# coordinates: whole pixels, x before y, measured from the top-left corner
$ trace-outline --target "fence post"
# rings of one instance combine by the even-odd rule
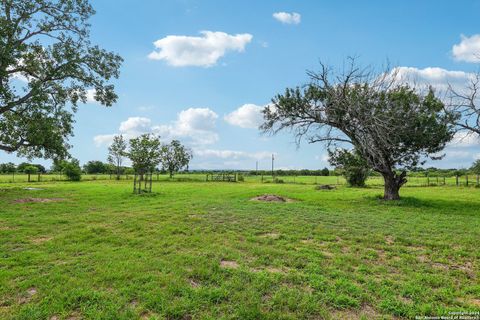
[[[446,179],[444,175],[443,180],[443,185],[447,184],[446,183]]]
[[[458,186],[459,185],[458,176],[457,174],[456,176],[456,186]]]
[[[469,185],[468,176],[467,174],[466,176],[466,186],[468,186]]]
[[[264,177],[262,173],[261,177],[261,181],[263,184]]]

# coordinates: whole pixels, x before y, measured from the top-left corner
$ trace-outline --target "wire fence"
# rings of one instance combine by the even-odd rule
[[[252,175],[236,173],[234,181],[249,183],[277,183],[298,184],[315,185],[319,184],[340,185],[346,185],[346,180],[341,176],[283,176],[261,175]],[[480,186],[480,175],[462,175],[464,176],[442,177],[424,177],[408,176],[406,186]],[[30,174],[32,175],[15,173],[16,174],[0,174],[0,183],[23,183],[28,182],[32,183],[43,182],[68,181],[67,177],[59,173]],[[153,182],[157,181],[170,182],[205,182],[210,181],[211,173],[179,173],[171,177],[167,174],[155,173],[151,175]],[[81,179],[86,181],[105,180],[134,180],[134,174],[123,174],[118,177],[114,174],[83,174]],[[369,186],[384,186],[383,178],[379,176],[370,176],[365,183]]]

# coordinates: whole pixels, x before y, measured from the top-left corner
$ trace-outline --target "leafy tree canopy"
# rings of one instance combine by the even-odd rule
[[[172,140],[170,144],[167,144],[162,147],[161,158],[162,168],[168,172],[171,178],[175,172],[177,172],[183,168],[186,168],[193,157],[192,153],[189,149],[184,146],[177,140]]]
[[[129,144],[129,149],[126,155],[132,162],[132,166],[135,171],[136,172],[142,175],[145,173],[153,171],[156,166],[160,163],[161,159],[161,143],[159,137],[152,135],[148,134],[144,134],[136,138],[130,139]]]
[[[73,114],[77,109],[78,104],[87,102],[87,94],[94,92],[94,99],[104,105],[110,106],[118,99],[110,80],[118,77],[122,58],[90,43],[88,19],[95,13],[88,0],[3,0],[0,5],[0,150],[15,152],[21,156],[51,158],[66,158],[68,154],[68,139],[72,134]]]

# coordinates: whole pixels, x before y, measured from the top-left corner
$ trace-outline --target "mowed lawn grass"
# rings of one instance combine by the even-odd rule
[[[155,195],[132,195],[131,182],[93,181],[74,183],[63,182],[34,184],[44,190],[24,190],[27,184],[0,184],[0,319],[340,319],[411,318],[417,315],[438,315],[453,311],[480,311],[480,189],[450,187],[402,188],[402,201],[389,203],[379,200],[380,188],[357,189],[342,187],[335,190],[316,190],[310,185],[239,183],[172,182],[154,183]],[[288,203],[261,203],[249,199],[261,194],[276,194],[296,200]],[[57,202],[23,203],[18,199],[33,198],[56,198]]]

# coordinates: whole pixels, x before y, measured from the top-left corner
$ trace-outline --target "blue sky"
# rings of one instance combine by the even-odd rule
[[[253,169],[257,160],[261,169],[269,169],[271,152],[276,154],[276,165],[280,168],[321,168],[327,165],[325,148],[321,144],[295,146],[293,137],[287,133],[272,137],[262,136],[255,127],[259,120],[259,110],[286,87],[302,84],[307,81],[305,70],[315,70],[319,59],[335,66],[340,66],[348,55],[357,55],[361,63],[380,66],[388,60],[421,81],[432,82],[440,87],[449,82],[461,83],[480,66],[471,54],[480,47],[480,1],[331,1],[242,1],[146,0],[138,1],[116,0],[92,0],[97,13],[92,19],[92,41],[119,54],[125,59],[120,79],[115,82],[120,99],[117,104],[108,109],[93,102],[82,106],[77,114],[71,153],[83,163],[89,160],[106,160],[108,144],[113,134],[124,133],[127,137],[150,131],[160,134],[165,141],[176,137],[193,149],[195,154],[191,169]],[[440,167],[468,167],[480,153],[478,137],[455,140],[447,149],[447,158],[430,164]],[[24,160],[0,152],[0,162]]]

